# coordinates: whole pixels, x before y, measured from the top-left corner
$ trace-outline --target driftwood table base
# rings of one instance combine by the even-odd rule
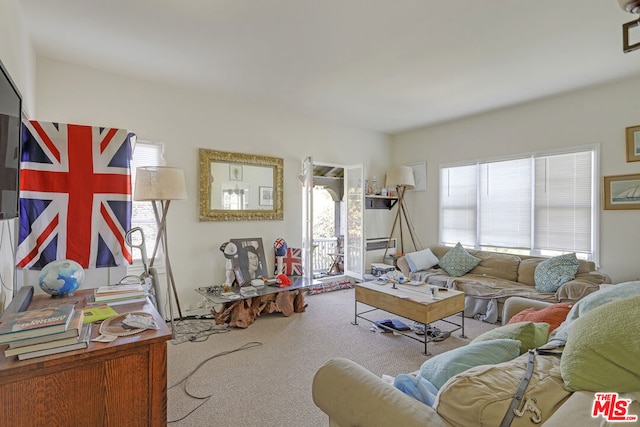
[[[214,318],[216,324],[227,324],[231,327],[246,328],[251,324],[263,313],[272,313],[277,312],[289,316],[294,313],[300,313],[305,311],[307,304],[304,303],[304,296],[302,290],[295,290],[291,291],[286,291],[229,302],[224,304],[220,311],[213,309],[211,312]]]

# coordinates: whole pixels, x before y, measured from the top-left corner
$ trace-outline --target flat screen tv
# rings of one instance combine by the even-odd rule
[[[8,73],[1,60],[0,62],[0,182],[0,220],[9,219],[18,217],[19,207],[19,177],[21,134],[22,100],[20,93]]]

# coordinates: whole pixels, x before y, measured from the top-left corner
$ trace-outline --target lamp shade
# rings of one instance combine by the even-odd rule
[[[390,186],[395,187],[399,186],[406,187],[406,189],[411,189],[415,187],[415,183],[413,171],[412,167],[406,166],[397,166],[388,170],[386,176],[386,186]]]
[[[137,167],[136,174],[134,196],[134,201],[173,200],[182,200],[187,199],[187,193],[184,173],[182,169],[172,167],[152,166],[147,167]]]

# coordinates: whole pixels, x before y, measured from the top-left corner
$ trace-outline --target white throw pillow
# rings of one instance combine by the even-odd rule
[[[411,272],[426,270],[438,264],[439,260],[432,252],[428,247],[427,249],[407,254],[406,258],[410,268]]]

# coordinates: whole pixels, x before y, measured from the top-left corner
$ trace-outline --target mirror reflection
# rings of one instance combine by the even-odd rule
[[[199,149],[200,192],[200,220],[258,220],[283,219],[282,209],[283,205],[282,189],[283,179],[283,160],[279,158],[238,153],[227,152],[205,149]]]

